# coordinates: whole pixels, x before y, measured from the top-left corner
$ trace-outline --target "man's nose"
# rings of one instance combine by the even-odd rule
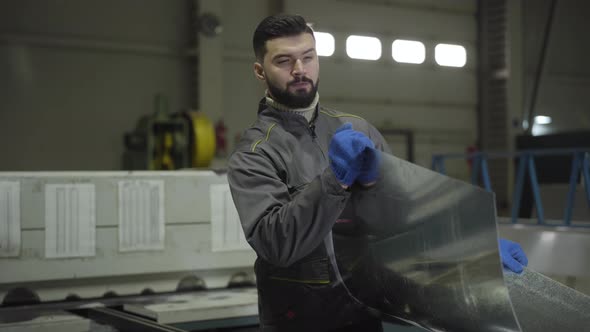
[[[301,60],[299,59],[297,59],[294,63],[292,72],[293,76],[301,76],[305,74],[305,69],[303,64]]]

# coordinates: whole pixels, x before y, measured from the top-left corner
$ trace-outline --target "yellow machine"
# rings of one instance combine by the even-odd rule
[[[170,114],[166,111],[168,105],[164,97],[156,96],[156,111],[153,115],[141,117],[134,131],[125,135],[125,143],[126,149],[123,161],[123,168],[129,170],[170,170],[188,168],[205,168],[209,166],[215,154],[216,146],[215,130],[211,122],[201,111],[189,111]]]

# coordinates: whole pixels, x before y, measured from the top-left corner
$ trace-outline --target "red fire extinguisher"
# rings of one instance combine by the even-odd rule
[[[215,127],[216,145],[216,150],[217,156],[222,157],[226,156],[227,150],[227,142],[226,137],[227,133],[227,129],[222,119],[221,119],[216,123]]]

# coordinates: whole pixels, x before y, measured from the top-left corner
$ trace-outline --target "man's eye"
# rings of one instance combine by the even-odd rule
[[[290,60],[286,59],[282,59],[284,60],[280,60],[276,63],[281,64],[285,64]]]

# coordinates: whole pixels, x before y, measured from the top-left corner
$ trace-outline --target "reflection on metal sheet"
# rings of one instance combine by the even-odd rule
[[[340,275],[352,296],[387,317],[394,317],[432,331],[521,331],[514,314],[507,289],[504,284],[497,246],[494,198],[492,194],[471,185],[447,177],[383,153],[381,167],[382,179],[371,189],[360,189],[353,194],[354,215],[360,222],[363,233],[333,230],[335,258]]]
[[[519,243],[527,254],[529,261],[528,267],[545,275],[552,276],[569,276],[573,278],[586,279],[590,279],[590,259],[588,259],[588,253],[590,253],[590,228],[570,227],[563,227],[516,224],[500,224],[498,229],[501,236]],[[579,291],[585,291],[587,295],[590,295],[590,289],[583,290],[583,288]],[[500,218],[499,222],[503,222]],[[505,221],[509,222],[509,218]]]
[[[524,331],[590,331],[590,297],[565,286],[532,270],[526,268],[520,276],[507,271],[504,276],[517,316]]]

